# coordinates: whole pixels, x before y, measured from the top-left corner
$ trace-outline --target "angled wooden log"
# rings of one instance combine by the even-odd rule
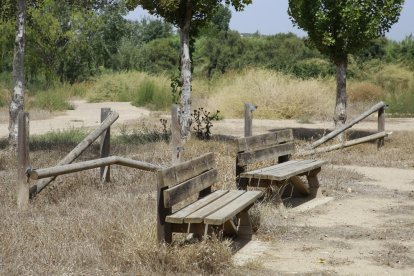
[[[344,148],[371,141],[374,140],[384,138],[392,134],[390,131],[390,133],[384,132],[380,132],[382,133],[378,133],[361,138],[355,139],[344,143],[317,149],[297,153],[298,156],[305,156],[312,155],[314,154],[327,152]]]
[[[325,136],[311,144],[309,148],[313,149],[319,146],[337,136],[341,133],[350,128],[354,125],[358,123],[373,113],[387,106],[384,102],[379,102],[379,103],[375,105],[368,110],[352,120],[352,121],[331,132]]]
[[[92,132],[82,141],[67,155],[57,164],[59,165],[63,165],[72,163],[78,157],[95,141],[99,138],[101,134],[105,132],[105,130],[109,127],[119,118],[119,114],[114,111],[104,120],[101,125]],[[30,197],[34,196],[38,193],[55,179],[55,177],[51,177],[42,180],[38,182],[30,188]]]

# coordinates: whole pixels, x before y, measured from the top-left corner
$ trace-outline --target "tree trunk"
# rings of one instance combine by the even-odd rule
[[[346,81],[347,59],[342,60],[336,63],[336,77],[337,81],[336,98],[336,105],[335,109],[334,120],[336,128],[338,128],[345,124],[347,117],[347,104]]]
[[[180,110],[180,121],[181,133],[182,139],[187,139],[190,133],[191,117],[191,80],[192,76],[191,69],[190,44],[190,29],[192,16],[192,12],[191,1],[189,1],[184,22],[180,28],[181,50],[181,83],[182,85],[181,89]]]
[[[10,105],[9,112],[9,144],[12,146],[16,146],[17,142],[18,116],[19,112],[24,110],[24,96],[25,92],[24,83],[24,66],[25,44],[25,32],[26,10],[26,0],[18,0],[17,3],[16,37],[15,40],[14,52],[13,67],[13,80],[14,84],[12,100]]]

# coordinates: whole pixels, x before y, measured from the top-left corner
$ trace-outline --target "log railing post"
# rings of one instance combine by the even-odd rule
[[[110,127],[109,127],[101,134],[100,143],[100,157],[103,158],[108,157],[110,154]],[[110,167],[109,165],[100,168],[100,176],[101,182],[109,182],[110,180]],[[101,123],[108,117],[112,109],[108,108],[101,108]]]
[[[257,108],[258,107],[250,103],[245,103],[245,120],[244,131],[244,135],[245,137],[249,137],[253,135],[252,125],[253,115],[253,110],[254,112]]]
[[[25,112],[21,111],[18,115],[18,137],[17,152],[18,166],[17,195],[17,203],[18,209],[25,210],[28,208],[29,200],[29,186],[28,179],[26,175],[26,171],[28,170],[29,166],[29,114]]]
[[[171,111],[171,144],[170,144],[172,152],[172,164],[175,165],[180,163],[182,151],[183,151],[183,148],[181,136],[181,130],[179,120],[179,109],[177,105],[173,105]]]
[[[378,132],[384,132],[385,130],[385,107],[383,107],[378,110]],[[377,148],[379,149],[384,146],[384,137],[377,139]]]

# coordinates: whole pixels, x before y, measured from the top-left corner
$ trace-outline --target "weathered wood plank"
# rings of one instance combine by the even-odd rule
[[[119,165],[130,167],[143,170],[155,172],[163,167],[145,162],[126,158],[115,156],[110,157],[102,158],[93,160],[85,161],[80,162],[71,164],[63,165],[48,168],[38,169],[34,169],[30,171],[30,178],[34,180],[48,178],[70,173],[91,169],[106,166],[118,164]]]
[[[288,155],[294,153],[295,149],[293,142],[289,142],[287,143],[274,146],[270,146],[270,147],[257,150],[248,151],[243,153],[238,153],[238,165],[241,166],[247,165],[253,163],[272,159],[276,159],[280,156]]]
[[[264,194],[260,191],[248,191],[228,204],[224,206],[218,210],[204,218],[204,223],[211,225],[220,225],[233,217],[255,202],[257,198],[258,198]]]
[[[17,184],[17,205],[19,209],[24,210],[28,209],[29,201],[29,184],[26,175],[26,171],[30,165],[29,156],[29,114],[25,112],[20,111],[18,115],[18,126],[17,149],[17,157],[18,161],[17,172],[18,179]]]
[[[166,216],[166,221],[170,223],[174,223],[179,224],[184,222],[184,218],[207,205],[216,200],[225,194],[229,192],[225,190],[218,190],[203,198],[198,200],[167,217]]]
[[[161,171],[162,179],[164,186],[173,186],[178,184],[209,170],[213,169],[215,165],[214,157],[213,153],[209,153],[197,158],[193,159],[189,161],[181,163],[181,164],[167,168]]]
[[[257,170],[250,172],[248,172],[241,174],[241,177],[246,178],[252,178],[274,180],[279,181],[313,170],[322,166],[326,163],[326,161],[316,160],[299,160],[295,161],[290,161],[267,168],[261,170]]]
[[[224,206],[228,205],[231,202],[242,195],[242,194],[247,193],[244,191],[236,190],[234,191],[230,191],[212,203],[200,209],[183,219],[185,223],[199,223],[203,222],[204,218],[218,210]]]
[[[251,151],[257,149],[264,148],[282,143],[293,141],[293,134],[292,129],[284,129],[286,130],[281,130],[273,132],[260,135],[257,135],[249,137],[241,138],[237,140],[238,144],[238,152],[242,152]]]
[[[199,192],[215,183],[217,180],[217,176],[218,174],[217,169],[212,169],[197,176],[181,183],[175,186],[164,191],[164,206],[168,208],[184,200],[194,194]]]

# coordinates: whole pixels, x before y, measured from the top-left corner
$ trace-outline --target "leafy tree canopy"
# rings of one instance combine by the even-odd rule
[[[348,54],[353,54],[370,43],[371,40],[383,36],[391,27],[397,21],[403,6],[404,0],[315,0],[311,1],[307,0],[289,0],[289,6],[288,13],[293,23],[300,28],[307,32],[311,43],[320,51],[328,56],[336,63],[346,60]]]
[[[246,5],[250,4],[252,0],[190,0],[162,0],[158,1],[148,0],[126,0],[126,4],[129,9],[134,9],[138,6],[141,6],[152,14],[161,16],[168,22],[178,27],[184,27],[187,9],[189,6],[193,12],[192,21],[192,25],[196,27],[203,24],[215,14],[214,11],[223,3],[233,6],[236,10],[242,10]]]

